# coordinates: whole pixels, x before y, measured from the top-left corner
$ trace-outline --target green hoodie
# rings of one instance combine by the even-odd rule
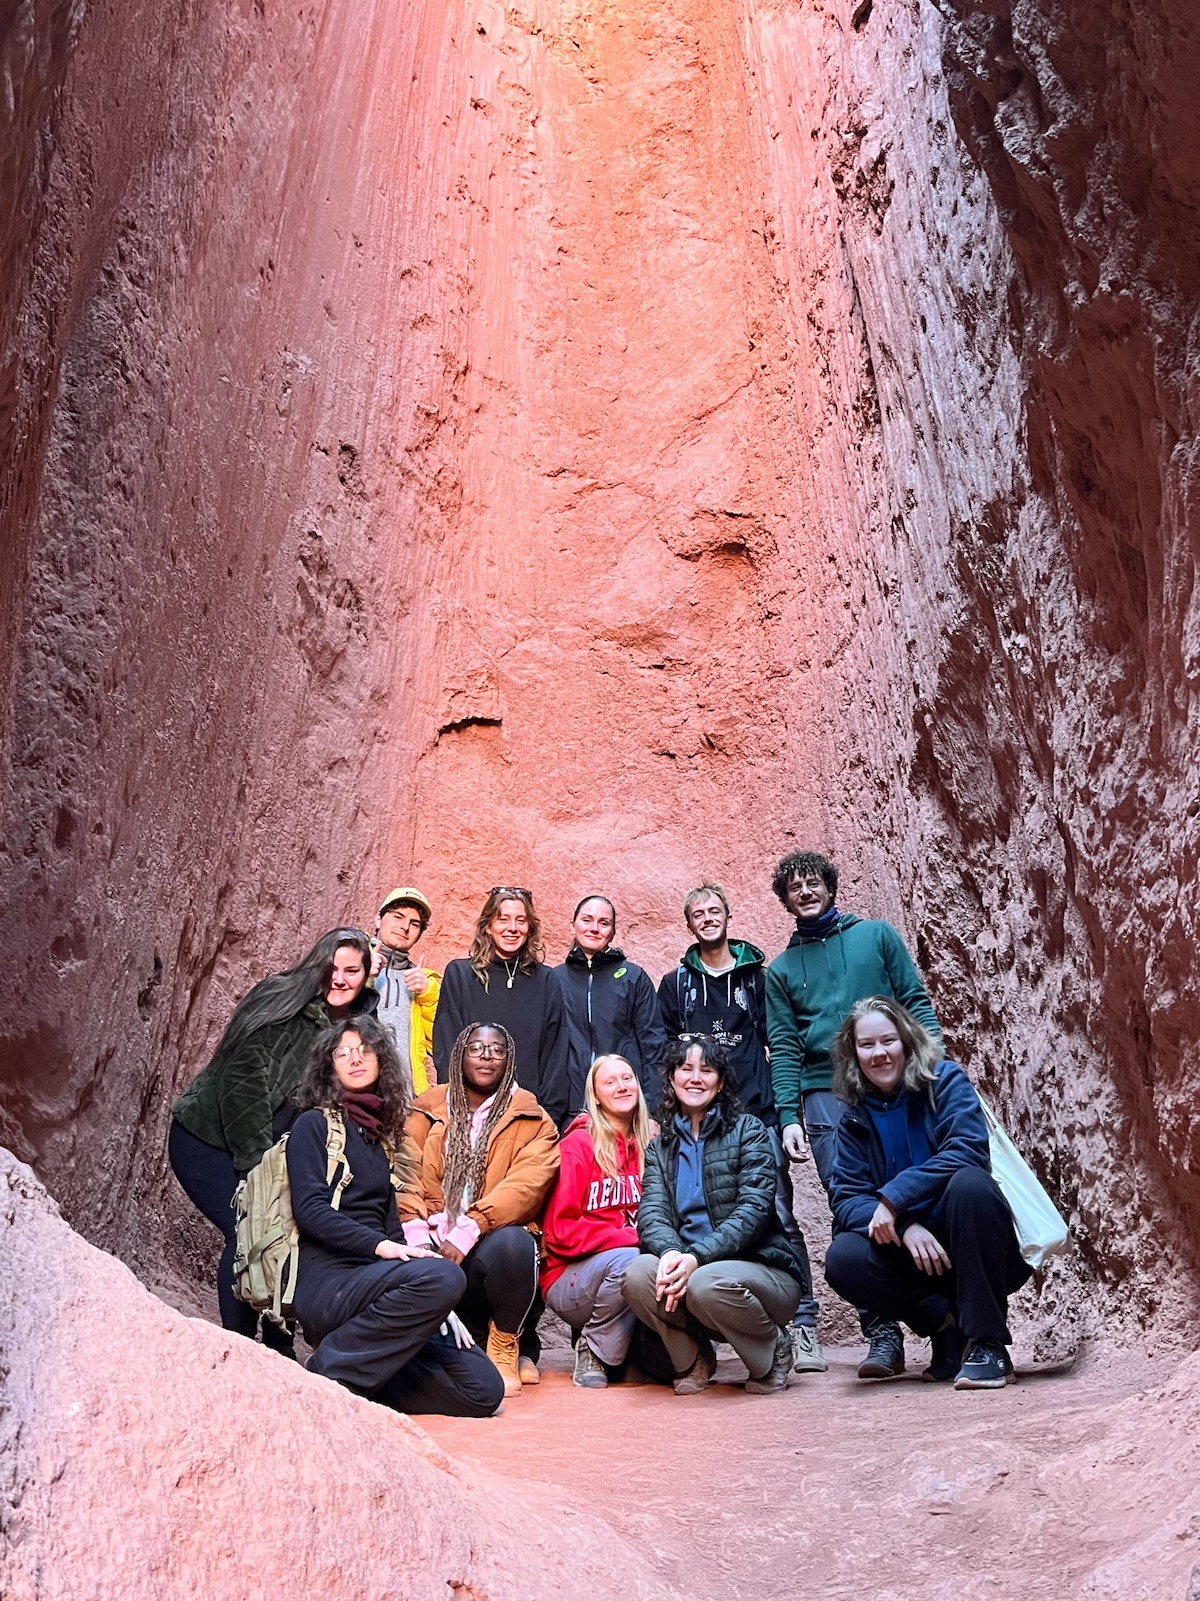
[[[941,1028],[919,973],[899,933],[890,924],[845,913],[827,936],[814,938],[797,929],[786,950],[772,961],[766,972],[766,1010],[773,1088],[780,1124],[800,1123],[801,1098],[805,1092],[831,1089],[833,1067],[829,1047],[838,1028],[856,1001],[877,994],[892,997],[911,1011],[916,1019],[940,1041]]]

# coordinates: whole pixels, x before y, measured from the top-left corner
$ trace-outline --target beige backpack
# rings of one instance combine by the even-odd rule
[[[234,1295],[285,1328],[295,1322],[294,1300],[298,1273],[299,1231],[294,1219],[286,1159],[288,1134],[284,1134],[266,1153],[236,1189],[232,1202],[236,1217],[236,1248],[233,1267]],[[327,1124],[327,1183],[334,1185],[330,1203],[335,1210],[353,1177],[345,1156],[346,1132],[341,1111],[327,1108],[323,1110]],[[396,1151],[385,1141],[383,1146],[391,1164],[393,1188],[400,1188]]]

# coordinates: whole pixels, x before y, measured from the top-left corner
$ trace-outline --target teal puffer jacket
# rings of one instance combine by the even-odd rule
[[[661,1136],[653,1140],[646,1151],[642,1195],[637,1214],[639,1241],[643,1250],[658,1257],[673,1249],[694,1255],[700,1265],[722,1260],[750,1260],[783,1271],[803,1283],[804,1275],[799,1256],[780,1226],[775,1210],[776,1162],[763,1122],[748,1113],[742,1113],[705,1135],[702,1169],[702,1179],[707,1211],[714,1228],[698,1245],[684,1245],[679,1232],[676,1187],[679,1140]]]

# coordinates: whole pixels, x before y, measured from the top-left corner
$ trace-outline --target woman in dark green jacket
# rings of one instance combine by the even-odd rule
[[[790,1322],[804,1291],[811,1293],[804,1262],[779,1224],[775,1208],[776,1163],[767,1131],[759,1119],[737,1110],[724,1049],[708,1036],[685,1035],[667,1048],[660,1134],[647,1148],[637,1227],[643,1253],[625,1270],[624,1296],[639,1318],[661,1337],[673,1364],[675,1394],[695,1394],[707,1387],[715,1371],[713,1336],[732,1344],[748,1369],[747,1391],[770,1394],[785,1389],[792,1360]]]
[[[218,1300],[223,1327],[254,1338],[258,1314],[234,1295],[232,1269],[236,1240],[232,1198],[237,1185],[298,1114],[289,1099],[299,1082],[319,1033],[339,1018],[375,1009],[379,998],[365,986],[371,963],[367,934],[356,928],[338,928],[323,936],[295,968],[260,981],[237,1007],[211,1061],[173,1105],[168,1152],[172,1168],[190,1200],[223,1234],[225,1243],[218,1269]],[[264,1319],[263,1342],[290,1352],[291,1338]]]

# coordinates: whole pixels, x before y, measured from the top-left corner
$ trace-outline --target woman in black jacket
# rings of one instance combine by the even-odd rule
[[[379,996],[365,987],[370,968],[370,947],[364,931],[345,926],[323,935],[297,966],[256,983],[235,1010],[211,1060],[173,1104],[168,1150],[170,1165],[189,1199],[224,1235],[224,1247],[216,1273],[221,1326],[254,1339],[258,1313],[234,1296],[232,1267],[237,1239],[232,1200],[237,1185],[296,1117],[291,1099],[318,1037],[335,1019],[375,1010]],[[263,1342],[289,1354],[292,1338],[266,1318],[262,1326]]]
[[[707,1387],[716,1370],[712,1337],[730,1342],[748,1369],[747,1391],[775,1393],[785,1389],[793,1358],[788,1325],[801,1299],[804,1269],[798,1253],[779,1225],[775,1209],[776,1164],[766,1129],[756,1117],[737,1111],[724,1050],[707,1036],[686,1035],[667,1047],[660,1136],[648,1146],[637,1223],[643,1253],[626,1270],[624,1295],[640,1319],[660,1336],[673,1362],[675,1394],[695,1394]]]
[[[287,1164],[293,1211],[301,1236],[293,1303],[307,1339],[315,1348],[308,1369],[402,1412],[489,1417],[500,1405],[505,1391],[501,1376],[453,1314],[467,1283],[462,1268],[428,1249],[405,1244],[394,1197],[403,1179],[401,1150],[408,1107],[405,1076],[390,1029],[373,1018],[346,1019],[321,1036],[295,1100],[302,1109],[287,1140]],[[344,1160],[330,1173],[329,1135],[336,1119],[344,1131]]]

